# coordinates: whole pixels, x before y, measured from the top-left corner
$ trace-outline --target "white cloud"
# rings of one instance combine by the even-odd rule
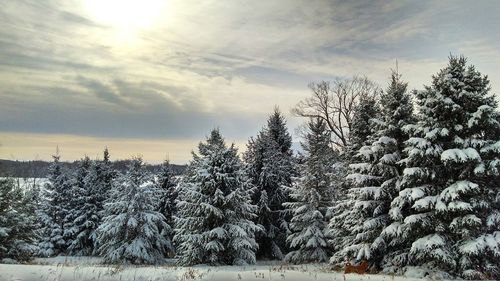
[[[357,74],[367,75],[384,87],[397,58],[400,71],[409,82],[411,88],[421,88],[446,62],[449,53],[462,52],[482,71],[490,76],[495,90],[500,82],[498,42],[478,31],[482,19],[488,22],[481,27],[496,35],[494,9],[477,9],[478,4],[441,2],[365,1],[261,1],[169,0],[159,17],[148,25],[141,25],[129,30],[115,20],[105,20],[106,13],[92,14],[81,0],[67,1],[56,0],[44,1],[0,1],[0,16],[5,20],[0,27],[0,124],[0,131],[14,131],[101,136],[182,139],[201,139],[212,126],[220,125],[232,138],[245,139],[259,128],[274,105],[279,104],[285,113],[297,102],[308,94],[307,83],[316,80],[348,77]],[[481,12],[476,21],[466,26],[463,22],[468,10]],[[115,129],[108,132],[94,123],[99,118],[106,118],[102,123]],[[36,115],[40,125],[30,122]],[[457,25],[465,35],[458,36]],[[126,127],[121,126],[123,119],[128,122]],[[299,121],[291,119],[292,127]]]

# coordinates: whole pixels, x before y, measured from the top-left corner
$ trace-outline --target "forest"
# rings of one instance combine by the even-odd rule
[[[300,131],[300,152],[292,151],[292,137],[284,114],[276,107],[260,131],[249,140],[242,152],[233,144],[226,142],[222,130],[207,127],[207,135],[194,150],[191,160],[182,174],[166,160],[160,167],[153,169],[139,157],[126,161],[127,166],[121,169],[111,161],[110,151],[106,148],[100,160],[85,157],[71,165],[60,162],[60,154],[55,154],[43,184],[19,186],[13,177],[0,178],[0,259],[26,263],[36,257],[73,256],[99,256],[105,264],[160,265],[172,257],[180,266],[207,265],[249,265],[261,260],[278,260],[288,264],[328,263],[333,267],[343,268],[347,264],[369,263],[366,272],[402,275],[409,266],[440,272],[451,278],[480,279],[500,279],[500,111],[488,79],[462,56],[450,56],[448,64],[432,77],[432,82],[419,90],[409,90],[403,74],[393,70],[386,87],[382,88],[368,78],[359,76],[309,84],[310,97],[298,102],[291,112],[305,121]]]

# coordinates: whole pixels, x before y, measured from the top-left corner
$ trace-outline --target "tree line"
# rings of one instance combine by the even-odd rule
[[[0,159],[0,177],[12,177],[22,179],[26,181],[34,181],[34,178],[46,178],[49,173],[51,162],[42,160],[31,160],[25,161]],[[125,159],[123,160],[115,160],[111,162],[112,168],[122,173],[125,172],[130,163],[130,159]],[[155,164],[145,163],[145,169],[152,173],[158,173],[161,168],[161,164]],[[171,164],[171,168],[175,175],[179,175],[183,173],[186,167],[186,165]],[[81,159],[73,162],[62,162],[62,168],[72,170],[77,168]]]
[[[308,120],[302,131],[302,153],[293,155],[292,140],[282,113],[276,108],[261,131],[249,141],[241,158],[234,144],[227,144],[219,130],[215,128],[199,145],[183,175],[179,178],[174,177],[168,160],[156,175],[146,170],[140,158],[132,159],[126,171],[118,172],[111,167],[107,149],[102,160],[81,159],[76,170],[63,170],[57,154],[50,168],[49,183],[43,187],[22,191],[7,179],[0,180],[0,256],[25,260],[34,255],[99,255],[108,263],[159,264],[166,257],[176,257],[181,265],[208,264],[252,264],[258,259],[278,259],[293,263],[328,262],[335,264],[366,260],[373,270],[402,274],[406,268],[417,266],[469,279],[500,278],[500,114],[488,80],[462,57],[451,56],[447,65],[432,77],[432,83],[422,90],[409,91],[400,74],[394,71],[385,90],[363,77],[311,84],[311,96],[299,103],[292,111]]]

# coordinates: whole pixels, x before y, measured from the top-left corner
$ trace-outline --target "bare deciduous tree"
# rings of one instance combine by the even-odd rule
[[[353,116],[359,99],[364,96],[377,95],[380,93],[381,89],[378,85],[364,76],[354,76],[353,78],[345,79],[338,79],[332,82],[324,81],[309,84],[309,87],[312,91],[312,95],[298,103],[296,107],[292,109],[292,113],[298,116],[312,118],[319,118],[324,120],[332,134],[332,143],[339,148],[344,148],[350,144],[349,132],[352,128]]]

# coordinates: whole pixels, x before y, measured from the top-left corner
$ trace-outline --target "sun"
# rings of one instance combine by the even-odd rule
[[[167,5],[166,0],[83,0],[84,8],[93,20],[101,24],[113,27],[114,28],[121,32],[127,31],[132,33],[137,31],[137,30],[150,28],[160,17],[165,10]]]
[[[167,8],[168,0],[83,0],[83,6],[87,14],[92,20],[101,25],[109,27],[109,36],[103,39],[110,44],[120,50],[123,51],[136,47],[141,41],[140,37],[141,33],[154,28],[156,24],[167,16],[168,9]]]

